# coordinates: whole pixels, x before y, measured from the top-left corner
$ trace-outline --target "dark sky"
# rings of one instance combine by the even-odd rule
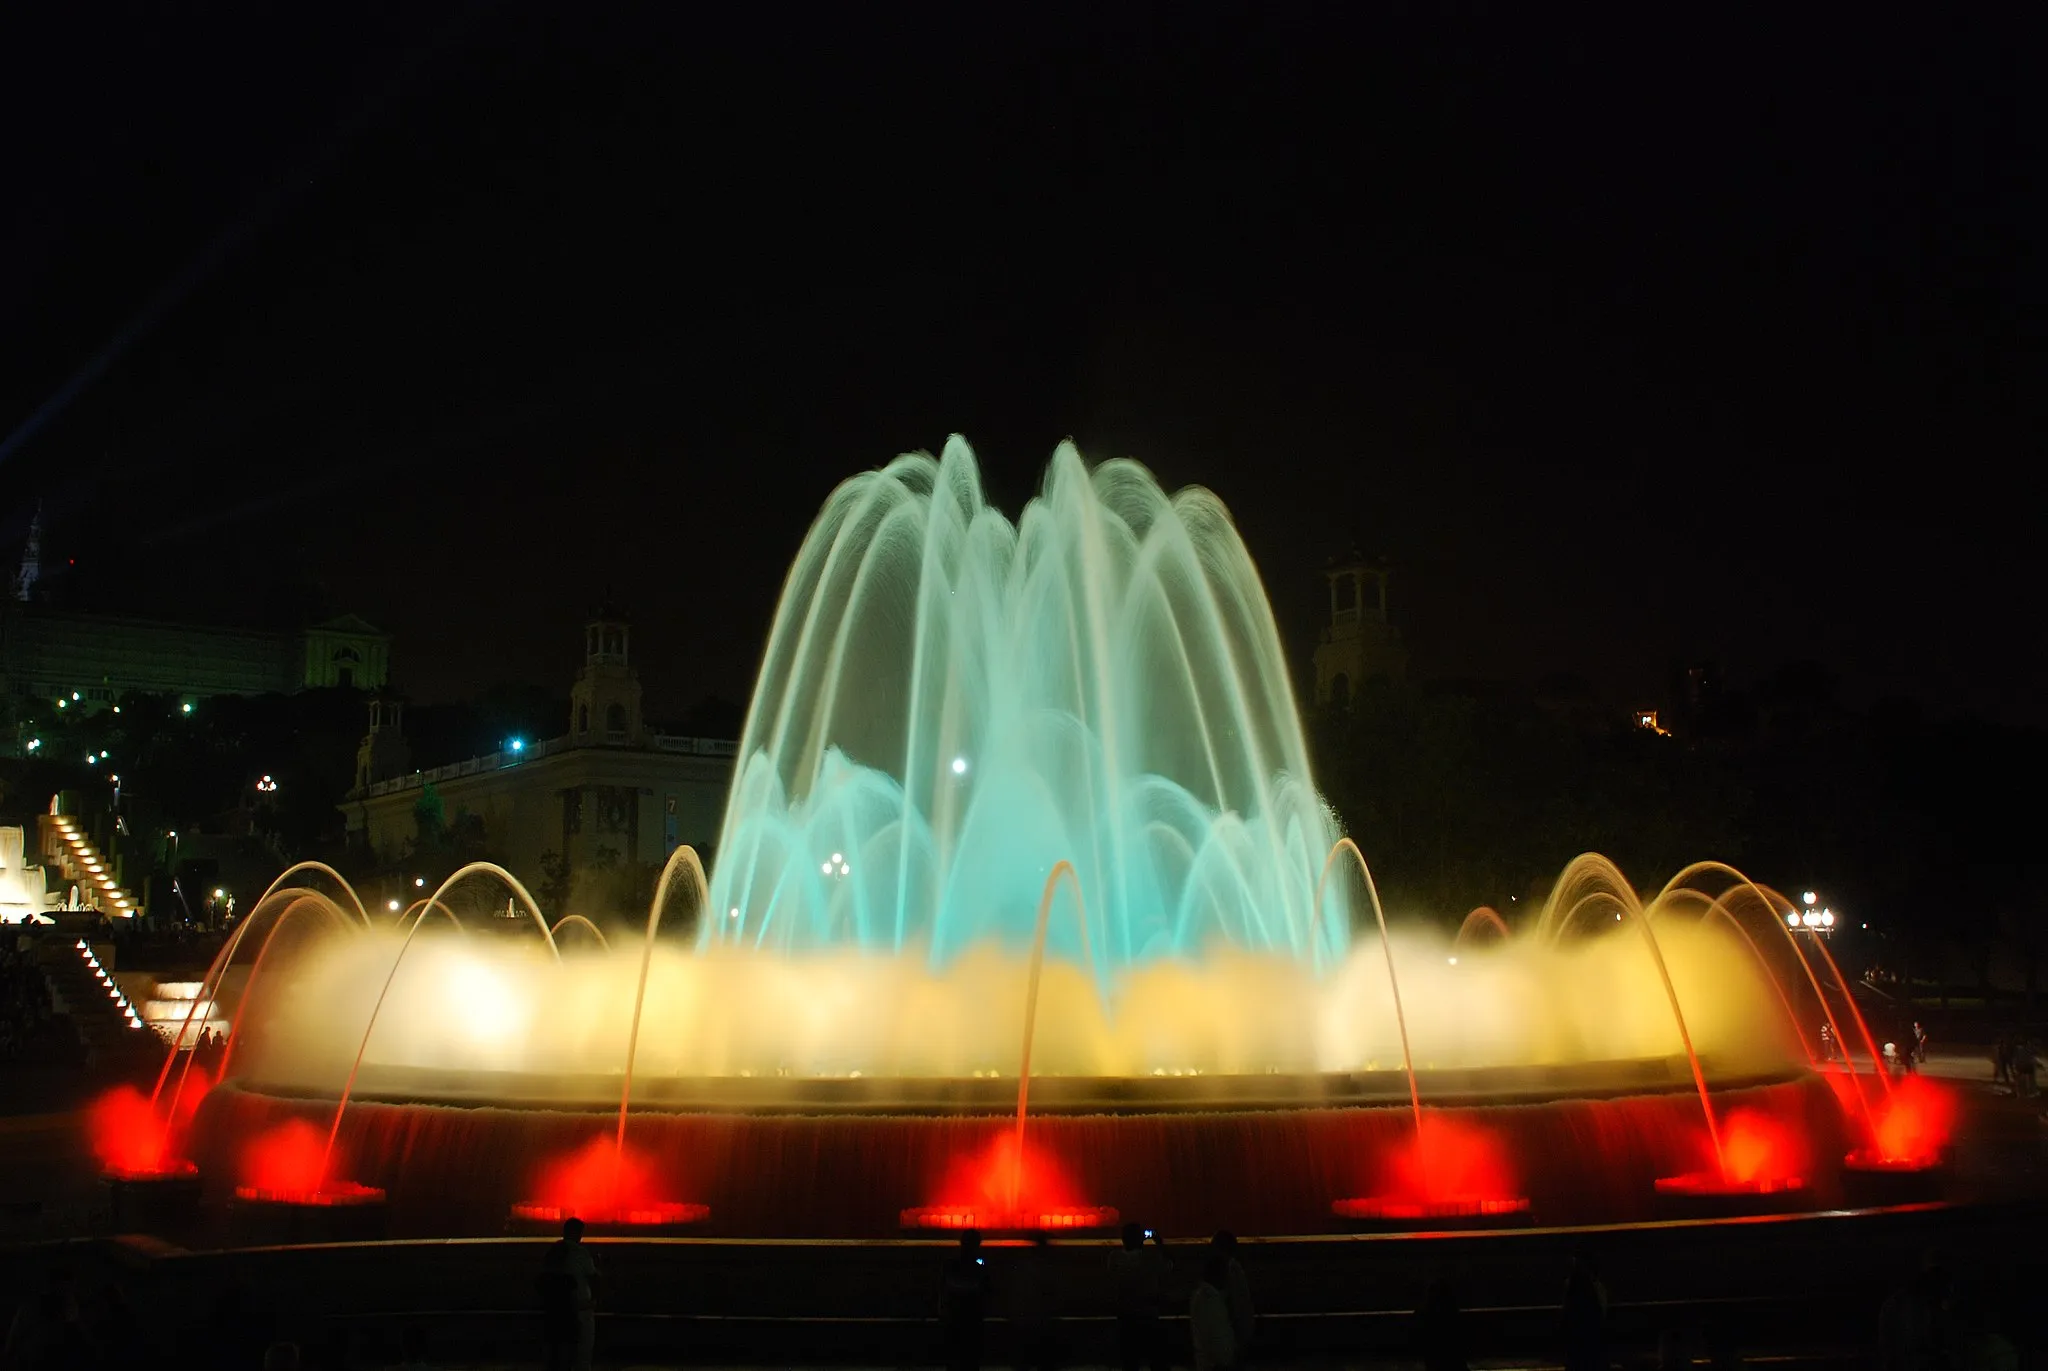
[[[302,582],[393,631],[400,685],[431,700],[514,679],[566,685],[583,612],[610,585],[631,608],[654,707],[747,692],[782,573],[819,503],[841,476],[965,432],[1013,515],[1060,437],[1217,490],[1234,509],[1300,662],[1312,647],[1323,559],[1353,544],[1395,560],[1395,609],[1425,674],[1519,679],[1576,669],[1622,705],[1654,697],[1677,659],[1713,659],[1738,683],[1800,656],[1830,663],[1854,700],[1904,692],[1937,707],[2025,717],[2040,696],[2044,269],[2039,34],[2005,25],[2022,7],[1767,16],[1750,25],[1644,5],[1564,27],[1537,6],[1289,6],[616,7],[511,4],[15,6],[1,33],[0,540],[17,539],[38,496],[79,596],[198,617],[291,605]]]

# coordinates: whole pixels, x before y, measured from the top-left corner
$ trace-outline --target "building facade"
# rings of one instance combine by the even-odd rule
[[[230,629],[54,609],[16,602],[0,611],[0,687],[12,695],[57,698],[76,692],[86,708],[109,706],[128,693],[162,693],[191,697],[285,693],[320,687],[380,688],[389,676],[389,635],[352,614],[293,633]]]
[[[447,821],[481,823],[484,843],[531,889],[543,881],[543,855],[555,853],[569,871],[659,865],[683,843],[707,852],[716,841],[738,746],[731,740],[665,736],[648,728],[641,714],[641,685],[630,663],[630,629],[621,616],[600,613],[586,628],[586,660],[571,691],[570,717],[565,735],[545,742],[512,744],[494,753],[426,771],[407,771],[400,706],[389,698],[372,701],[370,731],[359,748],[356,787],[344,804],[351,845],[382,866],[398,866],[419,849],[419,804],[431,785]]]
[[[1332,563],[1325,572],[1330,588],[1330,621],[1323,631],[1314,656],[1316,700],[1319,706],[1345,708],[1359,687],[1372,678],[1404,679],[1407,667],[1407,653],[1396,627],[1389,621],[1387,604],[1388,568],[1353,557]]]

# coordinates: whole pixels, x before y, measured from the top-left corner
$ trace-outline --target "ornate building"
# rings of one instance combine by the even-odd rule
[[[572,688],[568,731],[545,742],[515,742],[492,754],[425,771],[409,770],[399,702],[381,697],[371,703],[370,730],[358,749],[357,784],[344,805],[350,842],[384,866],[403,864],[419,842],[418,807],[426,786],[432,785],[450,822],[461,816],[482,824],[484,841],[529,888],[541,883],[543,853],[556,853],[570,871],[660,864],[683,842],[707,852],[717,837],[737,745],[730,740],[667,736],[649,730],[641,713],[641,685],[630,663],[630,627],[621,614],[601,610],[586,626],[586,660]]]
[[[379,629],[352,614],[293,633],[222,628],[9,603],[0,612],[0,680],[11,695],[55,698],[77,692],[79,703],[88,709],[110,705],[129,692],[165,693],[193,698],[280,693],[334,686],[375,689],[385,684],[389,668],[389,637]]]
[[[1397,629],[1389,622],[1387,606],[1388,568],[1383,564],[1369,563],[1356,555],[1333,562],[1325,572],[1330,588],[1330,618],[1314,654],[1316,702],[1321,706],[1347,707],[1355,691],[1365,682],[1379,676],[1399,681],[1405,676],[1408,658]]]

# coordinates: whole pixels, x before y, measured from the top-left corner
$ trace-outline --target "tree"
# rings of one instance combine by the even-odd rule
[[[447,845],[447,830],[444,803],[434,783],[428,782],[422,785],[421,793],[414,806],[416,833],[415,851],[420,853],[439,852]]]

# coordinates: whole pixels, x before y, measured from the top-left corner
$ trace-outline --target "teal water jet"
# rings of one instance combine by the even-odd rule
[[[775,614],[721,834],[704,941],[793,953],[838,946],[897,953],[917,947],[938,968],[980,943],[1024,954],[1035,935],[1035,897],[1054,863],[1070,861],[1089,898],[1091,929],[1053,929],[1047,955],[1085,965],[1104,987],[1123,968],[1223,944],[1307,960],[1342,956],[1350,918],[1313,919],[1317,870],[1338,833],[1312,786],[1301,724],[1264,587],[1222,503],[1204,489],[1168,496],[1138,464],[1116,460],[1088,470],[1070,443],[1057,449],[1040,492],[1014,524],[985,502],[974,454],[957,436],[938,459],[916,453],[844,482],[830,497],[794,561]]]

